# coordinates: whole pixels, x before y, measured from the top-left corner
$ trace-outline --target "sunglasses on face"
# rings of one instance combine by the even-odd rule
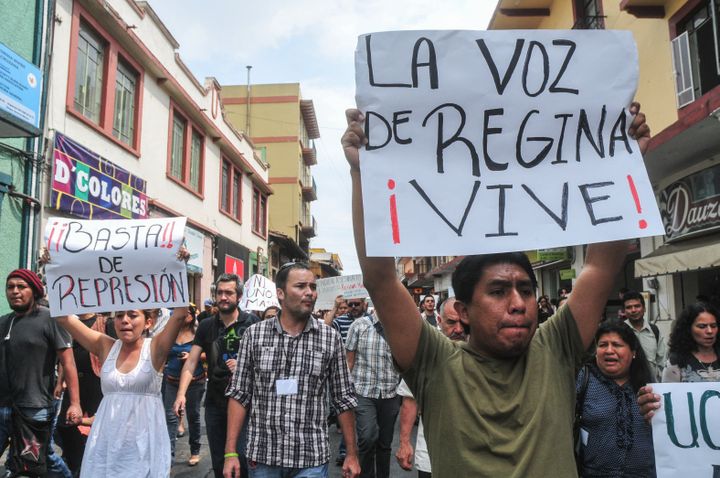
[[[362,305],[362,303],[360,302],[356,303],[348,303],[347,305],[350,307],[358,307]]]

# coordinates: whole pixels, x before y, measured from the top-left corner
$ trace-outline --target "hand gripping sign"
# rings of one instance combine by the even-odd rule
[[[631,33],[620,31],[412,31],[376,33],[359,36],[356,54],[356,101],[364,115],[368,144],[360,151],[367,254],[373,256],[469,254],[536,249],[662,234],[662,223],[637,143],[626,132],[633,120],[627,111],[635,93],[638,73],[636,49]]]
[[[45,266],[48,298],[52,316],[135,309],[182,306],[188,304],[189,294],[185,262],[175,257],[183,242],[186,217],[176,218],[158,218],[142,220],[79,220],[60,218],[49,218],[45,231],[44,241],[52,260]]]

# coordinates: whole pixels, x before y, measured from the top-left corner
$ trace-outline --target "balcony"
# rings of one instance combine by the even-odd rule
[[[302,232],[305,236],[310,237],[315,237],[317,232],[317,224],[316,220],[313,216],[309,214],[305,214],[301,219]]]
[[[315,146],[313,141],[310,146],[302,145],[302,154],[304,162],[307,166],[317,165],[317,155]]]
[[[312,178],[307,181],[303,180],[302,187],[302,191],[304,200],[309,201],[313,201],[317,200],[317,189],[315,180]]]

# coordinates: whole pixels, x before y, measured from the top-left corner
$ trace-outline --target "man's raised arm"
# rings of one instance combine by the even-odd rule
[[[352,182],[352,210],[354,233],[356,248],[363,275],[364,284],[369,293],[383,327],[394,358],[401,370],[406,370],[411,365],[416,353],[422,325],[419,311],[410,295],[396,275],[394,259],[389,257],[367,257],[366,253],[364,229],[364,217],[359,162],[359,149],[367,142],[363,128],[363,115],[359,110],[351,109],[346,111],[348,127],[342,138],[342,145],[349,164]]]
[[[615,278],[622,267],[628,250],[628,241],[617,241],[589,245],[587,249],[586,260],[568,301],[568,305],[576,321],[585,348],[589,347],[599,324],[606,303],[614,284]],[[632,102],[629,111],[635,117],[629,129],[629,134],[637,139],[640,150],[643,155],[647,149],[650,138],[650,130],[645,120],[645,115],[640,112],[640,103]]]

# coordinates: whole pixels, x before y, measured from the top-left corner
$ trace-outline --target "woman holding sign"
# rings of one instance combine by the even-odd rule
[[[650,378],[650,371],[642,348],[631,328],[615,318],[601,324],[595,336],[596,350],[595,362],[582,369],[577,378],[577,387],[582,463],[582,478],[615,476],[648,478],[656,476],[651,428],[643,419],[635,396],[640,387],[644,386]]]
[[[67,330],[80,345],[99,357],[102,364],[101,381],[103,396],[88,438],[82,464],[81,477],[153,477],[168,477],[171,464],[170,444],[164,416],[164,409],[160,393],[163,376],[162,372],[168,353],[185,321],[187,307],[177,307],[165,328],[151,339],[146,336],[157,314],[157,309],[143,310],[129,310],[115,316],[115,328],[118,340],[87,327],[75,316],[58,317],[59,324]]]
[[[671,334],[669,348],[669,356],[662,377],[662,382],[715,382],[720,381],[720,348],[717,341],[718,328],[719,324],[718,313],[712,306],[702,303],[697,303],[687,307],[678,318]]]

